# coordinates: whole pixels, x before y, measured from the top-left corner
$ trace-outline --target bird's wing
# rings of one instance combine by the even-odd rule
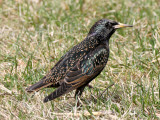
[[[46,102],[54,99],[75,89],[83,85],[88,83],[98,75],[102,71],[106,64],[108,59],[109,54],[105,47],[101,46],[99,47],[93,51],[89,52],[90,53],[84,56],[84,57],[80,59],[74,67],[68,71],[64,79],[60,81],[60,86],[52,93],[44,99],[44,102]]]
[[[79,59],[89,53],[89,51],[94,49],[98,46],[99,42],[95,38],[94,36],[89,36],[83,41],[77,45],[75,46],[71,49],[63,56],[60,59],[50,71],[38,82],[29,87],[26,88],[26,91],[29,92],[37,91],[45,87],[54,86],[54,87],[58,87],[59,85],[59,81],[64,78],[68,70],[72,68],[76,64]]]

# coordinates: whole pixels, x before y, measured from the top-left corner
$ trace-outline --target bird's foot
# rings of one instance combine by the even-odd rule
[[[108,89],[114,85],[114,82],[109,85],[107,87],[100,95],[99,97],[103,97],[102,96]]]
[[[76,107],[81,107],[82,106],[82,102],[79,96],[76,96]]]

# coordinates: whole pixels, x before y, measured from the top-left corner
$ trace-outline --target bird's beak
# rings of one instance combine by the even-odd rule
[[[116,29],[126,27],[134,27],[132,25],[122,24],[123,23],[118,23],[118,25],[115,25],[114,28]]]

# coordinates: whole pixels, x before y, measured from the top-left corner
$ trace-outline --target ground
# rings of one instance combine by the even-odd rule
[[[25,119],[83,119],[156,119],[160,118],[160,33],[160,4],[159,0],[89,0],[5,0],[0,0],[0,119],[5,120],[14,119],[12,120]],[[42,99],[55,89],[53,88],[40,90],[40,91],[34,94],[26,93],[25,88],[30,85],[38,81],[52,68],[62,55],[75,45],[82,41],[86,36],[91,26],[98,20],[104,18],[106,18],[118,21],[119,22],[134,25],[134,28],[127,28],[119,30],[110,38],[110,55],[108,63],[102,73],[94,80],[90,83],[94,88],[90,89],[86,88],[81,99],[81,107],[76,107],[76,101],[73,97],[74,95],[74,91],[50,102],[44,104]],[[115,85],[109,88],[102,97],[99,97],[100,93],[110,84],[115,82]]]

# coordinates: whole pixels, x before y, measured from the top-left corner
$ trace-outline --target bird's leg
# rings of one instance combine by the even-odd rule
[[[114,85],[114,82],[109,85],[107,87],[100,95],[99,97],[103,97],[102,96],[108,89],[109,88]]]
[[[77,106],[80,106],[80,102],[78,98],[79,97],[80,99],[80,95],[81,97],[83,90],[84,92],[85,85],[82,86],[76,89],[75,95],[75,99],[77,99]]]
[[[77,87],[75,94],[75,99],[77,95],[78,96],[80,97],[81,96],[83,91],[85,87],[86,86],[82,86],[78,88]]]
[[[87,85],[90,89],[94,87],[88,84],[89,85]]]

